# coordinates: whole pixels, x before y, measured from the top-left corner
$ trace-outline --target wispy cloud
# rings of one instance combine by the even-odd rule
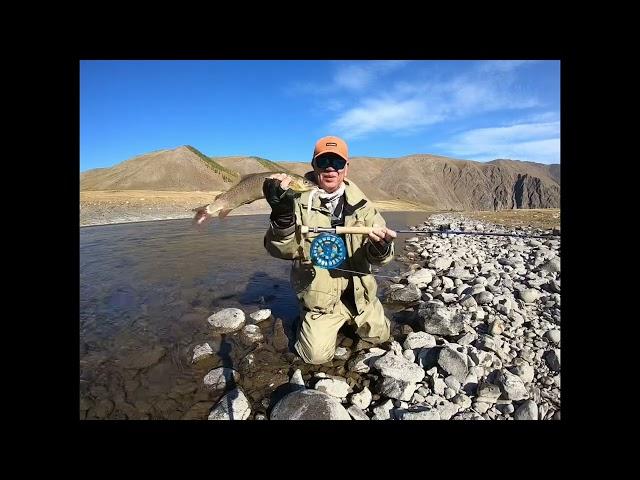
[[[398,82],[387,92],[363,98],[358,104],[344,111],[331,123],[331,127],[338,130],[344,135],[350,137],[360,137],[376,131],[395,131],[400,133],[408,129],[417,129],[433,124],[450,120],[459,119],[482,113],[500,110],[531,108],[540,105],[537,99],[517,92],[510,88],[512,80],[511,74],[484,76],[476,70],[441,82]]]
[[[371,86],[380,78],[406,65],[409,61],[399,60],[382,60],[380,61],[364,61],[340,64],[332,74],[330,82],[324,84],[316,82],[299,83],[294,83],[288,86],[286,90],[288,94],[300,94],[321,95],[334,94],[340,92],[354,93],[362,91]]]
[[[499,158],[505,158],[546,163],[560,163],[560,122],[554,122],[542,123],[517,124],[509,126],[474,129],[455,136],[450,141],[435,145],[453,155],[467,159],[484,161]]]

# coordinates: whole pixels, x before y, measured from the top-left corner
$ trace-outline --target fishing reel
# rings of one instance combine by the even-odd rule
[[[341,237],[332,233],[322,233],[312,240],[310,251],[310,256],[313,264],[321,268],[330,269],[337,268],[346,260],[347,254],[345,243]]]

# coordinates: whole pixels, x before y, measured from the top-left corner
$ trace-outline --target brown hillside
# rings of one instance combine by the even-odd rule
[[[162,150],[134,157],[110,168],[103,168],[90,170],[81,174],[80,179],[80,190],[145,190],[168,191],[197,191],[226,190],[232,184],[224,181],[221,173],[217,173],[210,167],[196,154],[184,145],[172,150]]]

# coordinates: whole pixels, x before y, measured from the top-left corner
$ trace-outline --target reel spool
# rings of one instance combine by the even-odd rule
[[[310,254],[312,262],[317,266],[321,268],[330,269],[338,267],[344,262],[347,256],[347,252],[345,244],[342,238],[338,235],[327,233],[322,233],[313,240],[310,249]]]

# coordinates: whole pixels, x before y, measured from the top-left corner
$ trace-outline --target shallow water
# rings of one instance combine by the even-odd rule
[[[209,411],[222,394],[204,389],[203,378],[210,369],[219,366],[233,367],[242,373],[240,385],[252,404],[252,414],[264,413],[277,396],[278,390],[295,368],[301,368],[305,375],[321,370],[342,373],[343,362],[333,360],[330,367],[312,367],[298,363],[288,351],[293,341],[292,330],[298,315],[297,300],[289,285],[290,262],[268,256],[262,244],[268,221],[266,214],[217,219],[202,229],[194,229],[188,219],[89,227],[80,230],[80,417],[90,419],[206,419]],[[239,334],[213,335],[206,320],[213,313],[225,307],[240,307],[247,315],[262,308],[270,308],[274,318],[259,323],[266,342],[254,345],[244,341]],[[426,212],[390,212],[383,214],[388,225],[399,229],[421,224],[428,217]],[[194,346],[206,341],[214,347],[217,354],[194,365],[191,361]],[[378,269],[378,274],[391,276],[406,270],[404,264],[394,261]],[[379,276],[379,296],[390,280]],[[397,252],[402,251],[406,235],[401,235],[397,245]],[[388,317],[393,318],[395,312],[388,310]]]

